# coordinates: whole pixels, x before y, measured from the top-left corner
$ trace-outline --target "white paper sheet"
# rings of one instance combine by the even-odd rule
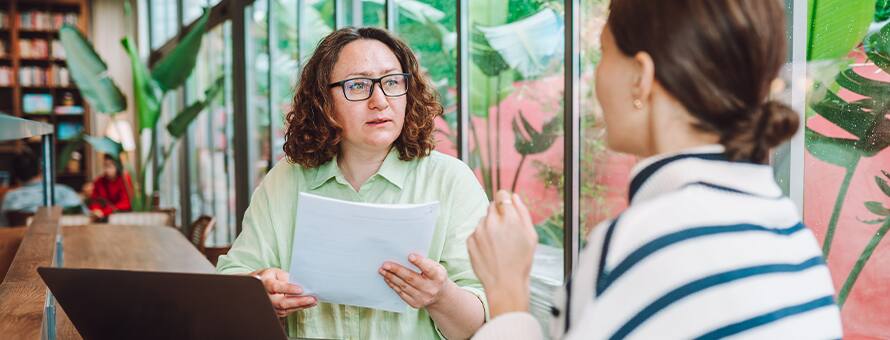
[[[392,205],[357,203],[323,197],[300,192],[290,269],[290,281],[303,287],[306,293],[317,297],[319,301],[365,307],[401,313],[407,311],[407,304],[387,285],[378,271],[385,261],[392,261],[416,270],[406,259],[411,252],[427,256],[438,214],[439,202],[407,205]]]

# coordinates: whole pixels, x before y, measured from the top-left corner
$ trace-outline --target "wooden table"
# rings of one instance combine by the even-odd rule
[[[164,226],[95,225],[62,227],[64,267],[73,268],[123,269],[136,270],[203,273],[214,273],[214,268],[206,258],[176,229]],[[57,303],[57,339],[81,339],[80,335]]]
[[[19,247],[6,275],[0,287],[0,337],[8,339],[38,339],[40,335],[47,290],[36,271],[37,267],[52,265],[59,219],[63,210],[59,207],[41,208],[34,216],[33,222],[27,229]]]

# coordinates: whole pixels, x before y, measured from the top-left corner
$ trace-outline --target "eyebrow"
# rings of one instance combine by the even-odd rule
[[[356,72],[350,73],[345,76],[347,79],[356,76],[370,77],[373,76],[372,72],[362,71],[364,72]],[[401,70],[399,69],[394,68],[390,68],[385,70],[381,73],[384,75],[401,72]]]

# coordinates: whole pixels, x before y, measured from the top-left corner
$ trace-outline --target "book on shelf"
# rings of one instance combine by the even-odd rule
[[[7,87],[12,86],[13,76],[13,71],[11,67],[5,66],[0,66],[0,87]]]
[[[18,16],[20,28],[28,30],[36,30],[41,31],[58,30],[66,23],[76,25],[78,20],[78,15],[75,13],[50,12],[44,11],[27,11],[19,14]]]
[[[40,59],[45,59],[49,57],[49,48],[47,40],[41,39],[19,39],[19,54],[21,58]]]
[[[0,58],[4,58],[7,56],[7,52],[6,45],[5,41],[1,40],[0,41]]]
[[[64,67],[53,64],[49,67],[25,66],[19,68],[19,82],[22,87],[70,87],[71,83],[70,72]]]
[[[10,27],[8,14],[4,11],[0,11],[0,29],[7,29]]]
[[[63,46],[60,41],[61,40],[53,40],[51,45],[52,57],[54,59],[63,60],[66,58],[65,55],[65,51]]]

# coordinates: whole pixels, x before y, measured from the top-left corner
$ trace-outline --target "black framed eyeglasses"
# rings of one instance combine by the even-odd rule
[[[344,95],[348,101],[361,101],[369,99],[373,93],[375,83],[379,85],[385,96],[392,97],[398,97],[406,94],[408,89],[408,82],[410,77],[410,73],[399,73],[395,74],[391,74],[378,78],[353,78],[329,84],[329,88],[341,87]]]

